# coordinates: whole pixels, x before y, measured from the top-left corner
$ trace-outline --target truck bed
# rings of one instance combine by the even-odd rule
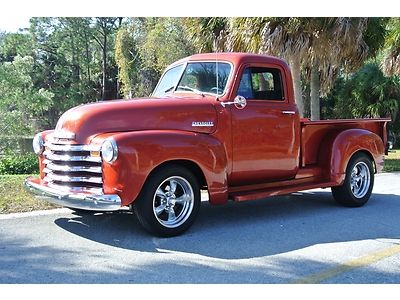
[[[311,121],[307,119],[302,119],[301,124],[301,139],[300,162],[300,166],[304,168],[304,167],[315,164],[317,163],[319,150],[324,138],[328,135],[348,129],[352,129],[356,128],[365,129],[374,133],[381,137],[381,138],[386,146],[387,135],[386,132],[386,123],[391,120],[387,118],[378,118],[374,119],[351,119],[331,120]],[[314,145],[311,147],[307,145]]]

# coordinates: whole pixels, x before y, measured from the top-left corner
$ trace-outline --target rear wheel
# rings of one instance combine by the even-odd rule
[[[357,153],[351,158],[346,169],[346,174],[344,182],[342,186],[332,187],[332,193],[335,200],[342,205],[350,207],[359,207],[364,205],[369,199],[372,192],[374,181],[374,172],[371,159],[365,153]]]
[[[180,166],[174,165],[160,168],[153,173],[146,182],[140,195],[134,204],[134,209],[139,221],[146,230],[156,235],[167,237],[179,235],[185,231],[192,225],[200,207],[200,189],[196,178],[189,170]]]

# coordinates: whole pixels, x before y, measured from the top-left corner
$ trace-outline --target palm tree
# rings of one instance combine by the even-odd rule
[[[259,53],[266,53],[283,57],[288,60],[291,67],[294,85],[295,95],[295,99],[298,106],[300,115],[303,116],[304,108],[302,93],[301,74],[301,68],[302,62],[310,46],[310,40],[309,35],[306,31],[306,18],[235,18],[230,21],[228,44],[228,49],[235,51],[247,51]]]
[[[381,18],[351,18],[347,17],[333,18],[284,18],[258,17],[254,18],[190,18],[191,26],[187,26],[194,39],[200,41],[201,51],[219,50],[240,51],[271,54],[285,58],[291,66],[295,93],[295,99],[302,117],[304,113],[304,105],[302,91],[301,70],[306,70],[307,78],[310,82],[311,96],[311,120],[320,120],[320,94],[326,94],[332,86],[340,70],[348,72],[358,69],[368,56],[374,55],[382,42],[383,34]]]
[[[338,74],[339,67],[349,71],[359,68],[368,56],[368,47],[363,37],[367,28],[368,18],[353,18],[342,17],[338,18],[309,18],[307,24],[311,42],[308,52],[308,56],[307,63],[310,69],[311,120],[320,120],[320,97],[321,91],[326,94],[332,86]]]
[[[184,22],[184,26],[189,34],[190,38],[197,47],[200,52],[218,52],[226,50],[225,46],[226,42],[227,30],[227,26],[228,18],[222,17],[208,17],[196,18],[190,17],[192,18],[185,18]]]
[[[364,62],[369,58],[376,56],[382,45],[385,37],[385,27],[387,22],[387,18],[355,18],[341,17],[339,18],[311,18],[310,23],[310,29],[314,34],[309,65],[311,69],[311,78],[310,82],[311,92],[311,120],[318,120],[320,115],[320,107],[319,98],[320,94],[326,94],[332,87],[341,69],[346,72],[353,72],[361,67]]]
[[[382,69],[386,75],[400,75],[400,18],[391,18],[387,25],[387,34],[384,47],[384,58],[382,64]]]

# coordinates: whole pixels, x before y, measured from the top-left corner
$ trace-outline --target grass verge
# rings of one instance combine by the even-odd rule
[[[36,199],[33,195],[26,191],[23,185],[24,179],[30,175],[0,175],[0,214],[4,214],[18,212],[26,212],[38,210],[42,210],[56,208],[56,206],[48,203],[44,201]]]
[[[400,150],[398,149],[388,152],[390,153],[385,157],[385,159],[384,172],[389,172],[400,171]]]

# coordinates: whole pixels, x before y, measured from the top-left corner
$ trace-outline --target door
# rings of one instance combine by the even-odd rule
[[[232,126],[233,158],[232,167],[231,184],[235,186],[284,180],[294,178],[298,170],[299,148],[299,117],[296,105],[289,103],[286,94],[284,71],[277,66],[254,66],[248,65],[243,71],[236,95],[244,96],[247,100],[247,106],[241,110],[231,105]]]

